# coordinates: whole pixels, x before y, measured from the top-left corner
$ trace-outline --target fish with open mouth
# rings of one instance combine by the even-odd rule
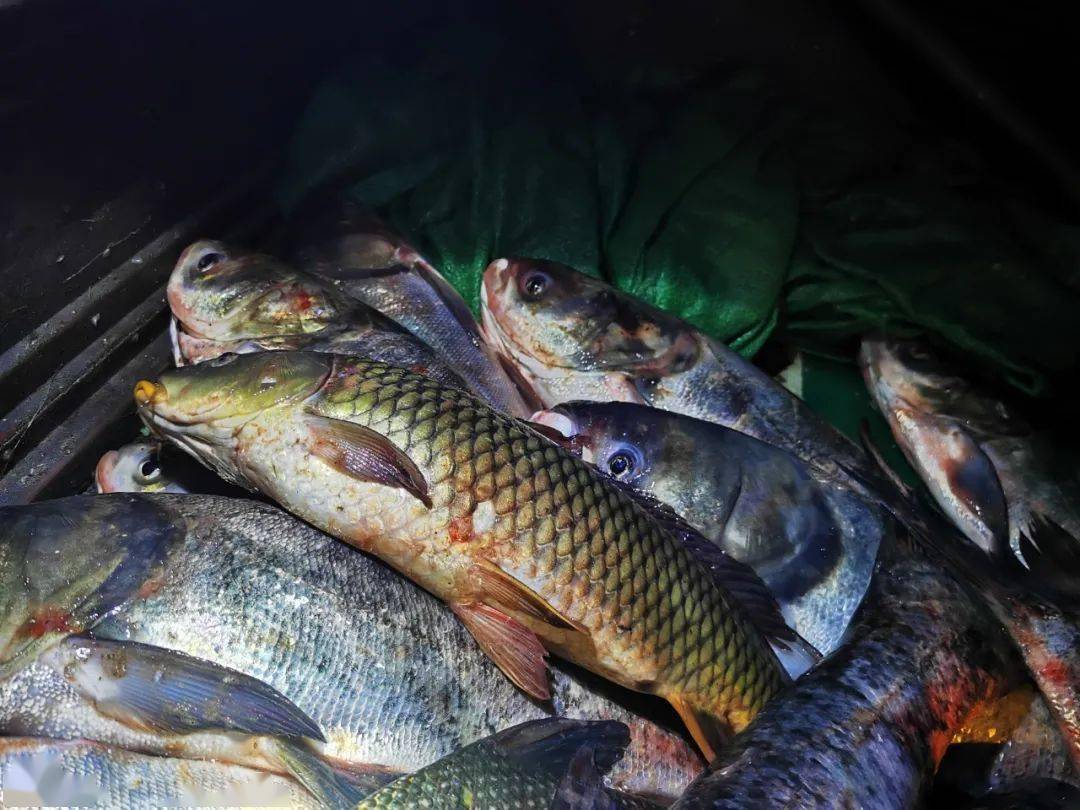
[[[94,483],[97,493],[126,492],[164,492],[178,494],[188,491],[182,484],[164,474],[159,461],[161,446],[160,441],[140,440],[123,446],[118,450],[107,451],[101,458],[95,468]]]
[[[337,291],[329,282],[289,266],[265,254],[244,253],[221,242],[204,240],[191,245],[183,251],[167,283],[167,296],[173,316],[174,355],[178,365],[201,362],[228,353],[299,349],[324,352],[350,352],[409,368],[455,387],[468,388],[467,383],[435,350],[378,311]]]
[[[688,743],[556,669],[550,705],[532,703],[500,674],[445,607],[385,566],[271,506],[247,500],[200,495],[116,494],[76,497],[0,509],[0,727],[6,735],[92,740],[132,751],[239,765],[296,777],[323,798],[343,798],[418,769],[499,729],[556,712],[576,718],[618,720],[630,728],[630,745],[610,776],[613,785],[631,792],[669,798],[680,793],[702,764]]]
[[[753,568],[770,588],[793,627],[824,655],[834,649],[867,588],[879,545],[894,531],[892,517],[881,507],[777,447],[716,424],[667,411],[628,403],[570,402],[534,415],[532,420],[560,432],[586,461],[670,506],[700,532],[737,559]]]
[[[138,382],[134,394],[143,422],[232,481],[255,488],[313,524],[379,557],[449,604],[484,649],[516,685],[540,700],[549,696],[544,656],[551,651],[627,688],[663,697],[676,709],[707,756],[730,732],[740,730],[788,680],[767,641],[798,643],[764,584],[749,568],[723,554],[673,515],[643,500],[547,438],[462,391],[398,368],[362,358],[295,352],[270,352],[229,357],[164,373],[159,380]]]
[[[415,248],[382,221],[357,206],[346,203],[338,208],[330,207],[302,228],[289,255],[296,266],[331,280],[339,288],[394,320],[441,354],[481,397],[495,408],[523,419],[537,408],[534,402],[526,403],[518,386],[522,384],[513,366],[506,367],[482,338],[480,328],[463,298]]]
[[[1008,548],[1026,565],[1039,536],[1046,538],[1056,526],[1080,552],[1080,477],[1073,466],[1057,463],[1058,451],[1049,437],[1039,433],[1005,402],[978,387],[953,370],[926,341],[872,336],[863,339],[859,361],[871,395],[887,420],[899,445],[930,491],[938,505],[969,538],[990,554],[1002,554]]]

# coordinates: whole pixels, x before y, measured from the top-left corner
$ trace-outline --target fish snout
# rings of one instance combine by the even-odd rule
[[[116,491],[115,484],[112,479],[117,464],[119,460],[119,453],[114,450],[110,450],[103,455],[96,466],[94,474],[94,482],[98,493],[102,494]]]
[[[154,405],[159,404],[167,400],[167,391],[165,387],[159,383],[146,380],[139,380],[134,387],[133,395],[136,402],[139,407],[150,407]]]

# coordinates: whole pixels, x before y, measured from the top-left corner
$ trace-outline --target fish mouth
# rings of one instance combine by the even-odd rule
[[[580,425],[571,417],[558,408],[536,411],[529,419],[529,422],[544,427],[544,433],[561,445],[570,450],[588,463],[593,463],[593,454],[588,442],[588,436],[580,430]]]

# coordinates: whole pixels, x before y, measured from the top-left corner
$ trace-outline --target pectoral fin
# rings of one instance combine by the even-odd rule
[[[694,740],[708,762],[712,762],[716,757],[718,752],[731,736],[732,729],[726,722],[692,706],[680,697],[671,697],[667,699],[683,721]]]
[[[366,427],[341,420],[309,414],[307,421],[311,437],[311,452],[337,470],[358,480],[404,489],[431,508],[428,485],[422,473],[408,456],[383,435]]]
[[[61,673],[76,689],[93,702],[100,712],[128,724],[171,733],[188,733],[201,730],[217,730],[289,737],[307,737],[321,741],[325,740],[317,724],[283,695],[265,683],[237,671],[175,651],[134,642],[68,637],[40,658]]]
[[[366,786],[357,785],[329,764],[303,742],[295,740],[275,740],[274,751],[280,764],[317,799],[322,806],[330,808],[354,808],[369,791],[377,789],[381,785],[372,785],[369,790]]]
[[[530,588],[494,564],[482,560],[475,569],[475,575],[486,603],[496,605],[507,610],[525,613],[557,628],[572,630],[583,634],[587,631],[579,624],[564,616]]]
[[[451,604],[451,608],[470,632],[482,649],[512,682],[532,697],[541,700],[548,700],[551,696],[545,659],[547,652],[535,634],[521,623],[497,609],[483,603],[465,604]]]

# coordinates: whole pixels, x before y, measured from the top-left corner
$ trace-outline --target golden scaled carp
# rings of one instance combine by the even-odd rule
[[[484,649],[519,687],[541,700],[548,696],[545,652],[552,651],[626,687],[662,696],[674,706],[709,757],[730,732],[743,728],[787,680],[765,637],[795,640],[765,587],[749,568],[717,552],[672,514],[645,502],[524,423],[501,414],[466,393],[403,369],[360,358],[299,352],[274,352],[221,358],[211,363],[166,372],[157,382],[141,381],[134,392],[144,422],[233,481],[257,489],[317,526],[381,558],[448,603]]]

